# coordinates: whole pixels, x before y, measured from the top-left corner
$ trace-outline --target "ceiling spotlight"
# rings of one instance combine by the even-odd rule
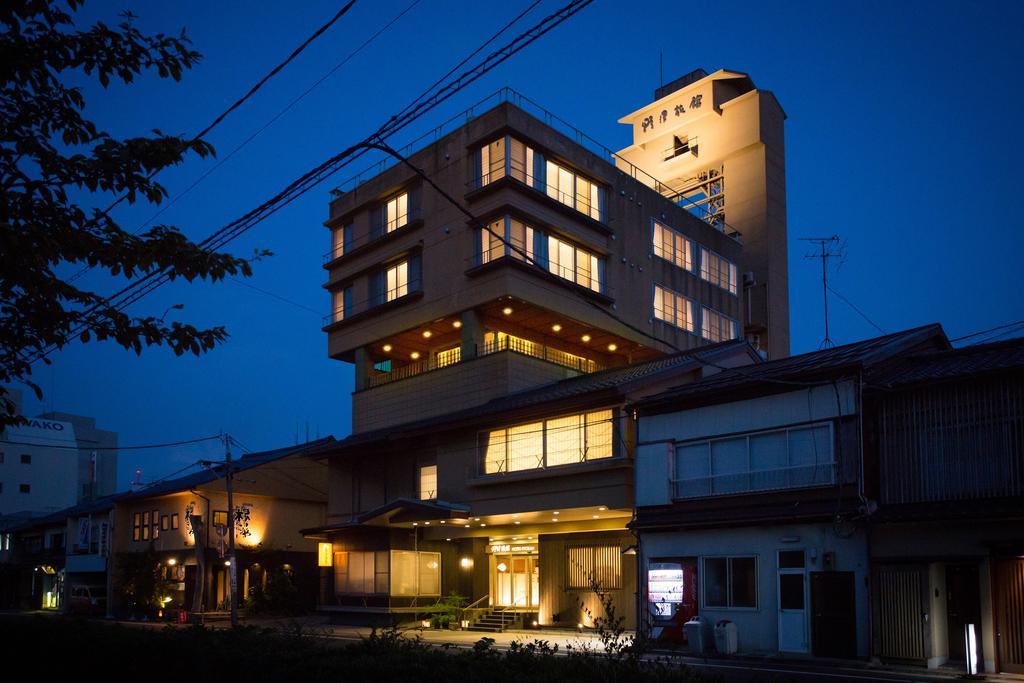
[[[426,339],[428,339],[432,336],[432,332],[430,330],[426,330],[422,332],[422,336]]]
[[[608,345],[608,351],[613,352],[617,350],[617,345],[613,343],[612,343]]]
[[[589,343],[591,339],[591,337],[589,334],[585,334],[581,336],[581,341],[585,343]]]
[[[393,347],[389,344],[385,344],[382,348],[385,353],[387,353],[391,351]]]
[[[415,351],[410,354],[410,357],[414,360],[416,360],[420,358],[420,353]]]
[[[475,516],[474,521],[480,521],[480,518]]]
[[[607,510],[607,507],[605,506],[601,506],[597,509],[600,511],[604,511]]]
[[[558,515],[561,513],[558,511],[554,511],[552,514],[557,516]]]
[[[552,325],[552,328],[551,328],[553,332],[557,333],[561,331],[562,327],[561,325],[556,323],[556,324]]]
[[[514,524],[517,525],[521,524],[521,522],[517,520],[518,521],[514,521]]]
[[[462,323],[460,320],[457,320],[453,321],[452,326],[457,329],[461,328],[462,327]]]
[[[599,517],[599,515],[595,514],[591,516],[594,519],[598,519]]]
[[[511,315],[513,311],[514,310],[510,307],[504,307],[502,311],[504,315]]]

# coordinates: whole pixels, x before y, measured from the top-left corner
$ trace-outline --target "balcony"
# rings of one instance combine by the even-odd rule
[[[356,319],[372,311],[382,310],[386,307],[403,303],[422,296],[422,281],[419,277],[389,288],[376,295],[357,302],[346,302],[342,305],[336,305],[331,313],[322,318],[322,329],[327,332],[343,323]]]
[[[836,462],[824,462],[815,464],[783,467],[767,470],[756,470],[745,472],[716,474],[698,477],[679,478],[673,480],[674,499],[689,499],[824,486],[832,486],[835,482]]]
[[[593,361],[546,345],[509,335],[498,335],[491,341],[486,343],[477,349],[477,358],[504,351],[508,351],[547,361],[556,365],[574,370],[581,374],[594,372],[603,368]],[[429,359],[408,363],[392,370],[375,372],[368,377],[367,387],[374,387],[411,377],[456,364],[461,361],[461,348],[455,348],[447,353],[443,353]]]

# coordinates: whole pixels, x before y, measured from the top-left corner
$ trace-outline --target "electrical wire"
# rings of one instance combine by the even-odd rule
[[[834,289],[831,285],[827,285],[828,290],[830,291],[849,306],[874,328],[884,335],[888,333],[878,325],[846,297]]]
[[[968,339],[1005,329],[1006,328],[1011,328],[1024,325],[1024,320],[1020,320],[1005,324],[995,327],[954,338],[949,340],[951,343]]]
[[[589,5],[594,0],[573,0],[568,5],[549,15],[443,87],[410,109],[402,116],[393,116],[375,132],[362,142],[348,147],[298,178],[273,197],[234,221],[217,230],[197,245],[209,252],[216,251],[277,212],[361,155],[370,141],[382,142],[445,101],[489,72]],[[102,305],[121,311],[177,276],[172,267],[152,271],[130,283],[83,314],[85,321],[79,324],[67,335],[67,339],[72,339],[99,322],[91,319]],[[53,344],[29,357],[29,362],[33,363],[53,352],[61,344]]]

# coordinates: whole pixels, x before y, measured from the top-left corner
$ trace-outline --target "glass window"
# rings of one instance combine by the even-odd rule
[[[735,264],[702,246],[701,251],[701,278],[733,294],[737,294],[737,268]]]
[[[391,301],[408,294],[408,261],[404,261],[388,268],[386,272],[386,301]]]
[[[657,220],[653,220],[652,238],[654,255],[686,270],[693,271],[692,242],[680,233]]]
[[[391,595],[397,596],[440,595],[440,553],[391,550]]]
[[[695,328],[693,310],[694,304],[692,300],[674,291],[659,285],[655,285],[654,294],[654,317],[686,331],[693,332]]]
[[[332,231],[332,249],[331,258],[338,258],[346,253],[351,231],[351,223],[338,228]]]
[[[534,258],[534,229],[518,220],[507,216],[490,223],[486,229],[481,230],[481,264],[485,264],[504,256],[509,256],[523,261],[532,262]]]
[[[19,492],[25,494],[27,494],[31,492],[31,488],[30,484],[20,484],[19,487]]]
[[[32,460],[32,458],[31,454],[21,454],[20,460],[21,464],[31,464]]]
[[[345,316],[344,304],[345,300],[345,290],[340,290],[332,292],[332,322],[337,322],[343,320]]]
[[[736,321],[712,309],[706,307],[702,307],[702,337],[707,340],[715,342],[727,341],[738,338],[738,327]]]
[[[437,465],[430,465],[420,466],[419,471],[419,498],[422,500],[433,500],[437,498]]]
[[[705,607],[736,607],[755,608],[757,604],[757,565],[755,557],[710,557],[703,560],[704,572],[703,582]]]
[[[603,260],[586,250],[556,237],[548,235],[548,251],[549,271],[560,277],[597,292],[603,292]]]
[[[376,569],[376,553],[372,552],[352,551],[334,553],[335,592],[343,594],[368,594],[377,592],[375,583]]]
[[[572,207],[596,220],[601,220],[601,189],[599,185],[548,159],[545,164],[547,185],[546,190],[547,195],[568,206]]]
[[[613,430],[613,414],[611,409],[561,417],[490,431],[485,438],[484,470],[486,474],[542,468],[570,464],[611,457],[614,453]]]
[[[407,224],[408,220],[408,193],[403,193],[387,201],[385,207],[385,222],[386,232],[391,232]]]

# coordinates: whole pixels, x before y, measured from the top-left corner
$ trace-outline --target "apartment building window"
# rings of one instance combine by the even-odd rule
[[[534,229],[518,220],[510,217],[506,216],[490,223],[487,228],[480,231],[480,263],[485,264],[505,256],[510,256],[519,260],[532,262],[535,257],[535,242]]]
[[[32,458],[31,454],[21,454],[20,459],[21,464],[31,464],[32,460]]]
[[[0,482],[0,494],[4,493],[3,492],[3,482]]]
[[[141,540],[146,541],[150,539],[151,524],[150,517],[151,513],[149,511],[141,513]]]
[[[4,464],[4,452],[2,451],[0,451],[0,464]]]
[[[29,494],[31,491],[31,484],[19,484],[19,493],[25,494]]]
[[[409,266],[408,261],[403,261],[386,269],[386,301],[392,301],[408,294],[409,280]]]
[[[160,514],[159,510],[153,510],[151,516],[151,538],[155,540],[159,538],[160,532]]]
[[[706,307],[702,307],[702,337],[707,340],[714,342],[726,341],[738,338],[738,326],[736,321],[721,313]]]
[[[736,557],[707,557],[703,559],[703,595],[705,607],[741,608],[756,608],[758,603],[757,588],[757,559],[753,556],[738,556]]]
[[[170,525],[171,529],[176,530],[179,528],[179,517],[178,513],[172,513],[170,517]]]
[[[566,567],[568,588],[588,590],[596,586],[600,590],[621,589],[622,585],[621,549],[617,546],[610,545],[606,546],[571,546],[567,548]]]
[[[437,464],[432,465],[421,465],[419,468],[419,500],[435,500],[437,497]]]
[[[572,207],[596,220],[601,220],[602,189],[598,184],[553,161],[547,160],[545,165],[546,175],[546,191],[549,196],[566,205]]]
[[[337,322],[344,320],[347,312],[351,315],[352,307],[352,287],[348,287],[331,293],[332,301],[332,307],[331,322]]]
[[[567,416],[492,430],[484,434],[484,474],[493,474],[544,468],[612,457],[614,450],[613,436],[614,432],[613,414],[610,409]]]
[[[586,250],[553,236],[548,236],[548,267],[550,272],[579,285],[597,292],[603,292],[604,268],[604,263],[602,259]]]
[[[680,233],[657,220],[653,220],[652,237],[653,254],[685,270],[693,271],[693,242]]]
[[[737,268],[735,264],[702,246],[701,251],[701,278],[733,294],[737,294]]]
[[[692,333],[695,329],[694,316],[694,301],[674,291],[659,285],[655,285],[654,292],[653,312],[656,319],[664,321],[674,326]]]
[[[408,209],[409,203],[409,196],[406,191],[386,201],[384,208],[384,221],[385,231],[389,233],[399,228],[404,226],[408,223],[409,213]]]
[[[675,498],[693,498],[760,491],[830,485],[834,482],[833,436],[830,422],[690,442],[676,446]]]
[[[351,251],[352,245],[352,224],[349,223],[333,230],[332,235],[332,245],[331,258],[338,258]]]
[[[541,157],[534,149],[517,139],[510,136],[505,136],[483,146],[480,150],[479,175],[479,185],[483,186],[500,179],[509,176],[532,187],[540,186],[535,172],[536,160]]]
[[[391,586],[390,595],[395,596],[440,596],[441,555],[437,552],[391,550]]]

